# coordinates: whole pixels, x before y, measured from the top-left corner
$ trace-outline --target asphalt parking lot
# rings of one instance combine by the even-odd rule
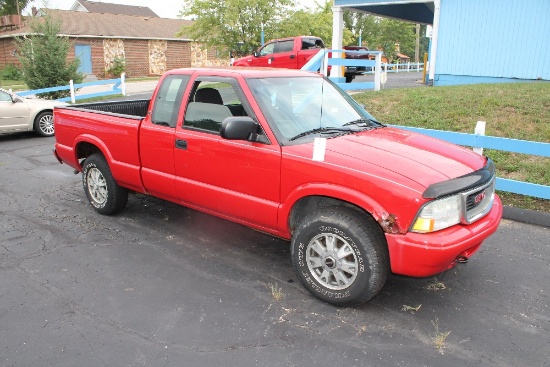
[[[550,320],[549,277],[550,263],[550,229],[504,220],[498,231],[467,264],[434,278],[418,279],[391,276],[381,293],[369,303],[357,308],[334,308],[311,297],[297,281],[291,266],[288,243],[223,220],[143,195],[131,195],[128,208],[115,217],[100,216],[87,204],[80,179],[68,166],[59,164],[51,154],[54,138],[42,138],[29,134],[0,135],[0,366],[351,366],[549,366]]]

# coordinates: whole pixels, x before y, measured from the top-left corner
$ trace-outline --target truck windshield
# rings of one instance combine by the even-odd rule
[[[273,131],[282,145],[286,145],[312,139],[317,136],[332,137],[383,126],[374,119],[365,109],[360,106],[346,93],[326,79],[318,77],[276,77],[268,78],[249,79],[248,83],[256,100],[260,106]]]

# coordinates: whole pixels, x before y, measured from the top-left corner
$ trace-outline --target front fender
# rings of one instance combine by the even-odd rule
[[[352,204],[362,209],[371,214],[376,221],[383,220],[388,214],[387,210],[379,203],[376,200],[362,192],[345,187],[332,184],[322,183],[309,183],[297,187],[287,195],[279,209],[278,222],[278,226],[281,233],[290,238],[291,234],[290,223],[290,214],[297,203],[304,198],[315,196],[321,196],[338,200]]]

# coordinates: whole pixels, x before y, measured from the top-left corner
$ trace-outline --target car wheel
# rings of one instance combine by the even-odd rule
[[[128,190],[119,186],[116,182],[112,175],[108,164],[103,156],[99,154],[93,154],[86,159],[83,166],[82,177],[84,190],[88,200],[94,209],[101,214],[108,215],[118,212],[126,206],[128,199]]]
[[[341,207],[330,207],[313,212],[305,216],[294,232],[291,244],[292,263],[298,277],[306,289],[316,297],[328,303],[338,306],[350,306],[362,304],[376,295],[384,285],[390,270],[388,250],[385,238],[381,229],[373,219],[355,210]]]
[[[45,111],[40,113],[39,113],[35,119],[34,125],[34,129],[37,134],[41,136],[48,137],[53,136],[55,132],[54,126],[53,113],[50,111]]]

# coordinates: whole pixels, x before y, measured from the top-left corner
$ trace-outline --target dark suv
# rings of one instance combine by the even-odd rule
[[[343,48],[344,50],[357,51],[366,51],[363,53],[354,53],[356,52],[350,53],[346,53],[345,56],[346,59],[348,59],[369,60],[369,54],[365,52],[370,50],[366,47],[362,46],[344,46]],[[367,67],[363,66],[359,67],[348,67],[348,71],[354,71],[358,74],[367,71]]]

